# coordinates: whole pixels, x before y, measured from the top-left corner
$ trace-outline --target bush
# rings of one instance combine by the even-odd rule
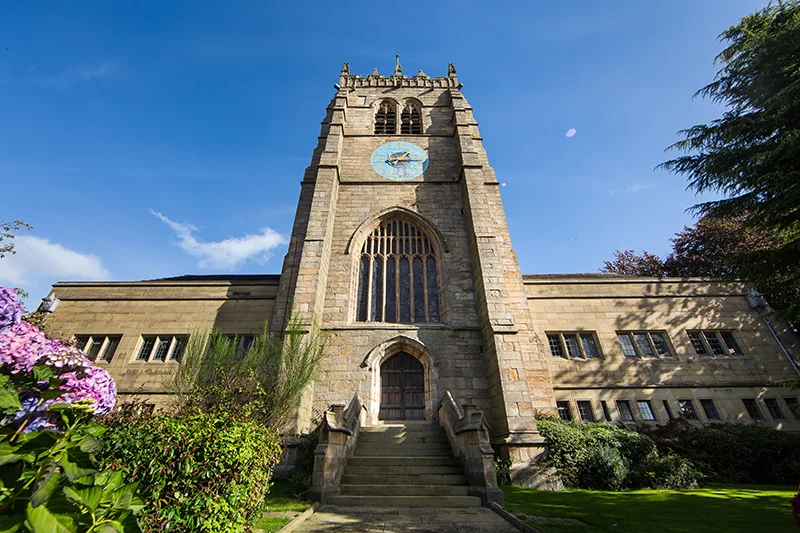
[[[564,484],[571,487],[614,490],[648,488],[691,488],[697,486],[699,473],[688,460],[674,455],[660,455],[655,442],[649,437],[631,430],[605,423],[591,423],[567,422],[551,419],[537,420],[539,431],[548,443],[548,460],[558,473]]]
[[[703,427],[680,425],[665,428],[654,435],[660,447],[692,460],[706,476],[714,481],[728,483],[793,484],[800,480],[800,435],[755,425],[715,424]]]
[[[300,441],[295,462],[295,468],[288,480],[292,496],[299,500],[305,499],[306,492],[311,488],[314,462],[314,453],[319,441],[319,429],[316,430],[305,436]]]
[[[627,461],[615,447],[604,445],[593,449],[579,467],[579,478],[582,485],[586,488],[600,490],[620,490],[629,471]]]
[[[123,472],[127,480],[139,482],[139,490],[147,504],[140,520],[146,532],[241,532],[260,516],[264,497],[268,493],[271,470],[280,458],[280,437],[264,425],[238,413],[223,409],[215,411],[184,411],[178,414],[163,412],[151,413],[135,403],[122,408],[104,421],[108,428],[109,446],[99,455],[104,464]]]

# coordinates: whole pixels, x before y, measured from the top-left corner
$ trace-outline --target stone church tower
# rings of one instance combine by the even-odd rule
[[[542,450],[533,410],[556,408],[553,388],[541,340],[534,333],[520,269],[511,243],[496,176],[488,162],[477,123],[451,63],[446,76],[431,78],[422,72],[407,78],[398,61],[394,75],[352,75],[346,62],[322,125],[318,145],[304,176],[289,249],[284,262],[271,323],[276,330],[283,326],[292,307],[305,321],[331,333],[323,373],[298,414],[297,428],[301,433],[310,427],[311,416],[358,393],[368,408],[365,424],[414,419],[435,422],[438,402],[448,390],[459,404],[472,404],[485,413],[499,454],[525,465]]]

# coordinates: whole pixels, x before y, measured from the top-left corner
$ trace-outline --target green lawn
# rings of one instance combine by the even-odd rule
[[[706,488],[688,491],[644,490],[625,492],[566,490],[559,492],[539,491],[504,485],[505,507],[514,513],[540,516],[576,518],[588,523],[591,527],[570,527],[530,524],[544,533],[618,533],[698,533],[784,533],[799,530],[792,517],[789,500],[796,492],[796,488],[788,486],[732,485],[713,485]]]
[[[292,497],[288,482],[284,480],[279,480],[274,482],[266,499],[265,512],[295,512],[300,513],[306,510],[311,506],[310,502],[298,501]],[[277,531],[292,520],[291,518],[266,516],[259,519],[253,527],[267,532],[273,532]]]

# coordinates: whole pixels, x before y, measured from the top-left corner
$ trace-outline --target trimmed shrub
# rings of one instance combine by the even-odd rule
[[[279,460],[281,450],[279,436],[262,423],[224,411],[206,411],[182,412],[178,415],[162,412],[153,413],[137,404],[130,404],[106,419],[108,445],[99,456],[105,465],[123,472],[127,480],[139,483],[139,491],[147,504],[140,520],[146,532],[186,532],[191,531],[232,533],[241,532],[259,518],[270,483],[271,469]]]
[[[717,424],[701,427],[684,424],[671,424],[651,432],[659,447],[692,460],[705,476],[714,481],[729,483],[794,484],[800,477],[800,435],[755,425]]]
[[[697,486],[700,474],[688,460],[674,455],[661,456],[655,443],[650,437],[631,430],[605,423],[592,423],[568,422],[552,419],[537,420],[538,429],[548,443],[548,460],[559,474],[564,484],[571,487],[614,490],[648,488],[691,488]]]
[[[626,477],[629,471],[627,461],[616,448],[608,445],[602,445],[591,450],[586,458],[579,467],[578,476],[582,486],[586,488],[600,490],[620,490],[623,486]]]
[[[288,480],[292,496],[299,500],[304,500],[306,492],[311,488],[314,462],[314,453],[319,441],[319,428],[309,434],[304,436],[300,442],[295,463],[295,468]]]

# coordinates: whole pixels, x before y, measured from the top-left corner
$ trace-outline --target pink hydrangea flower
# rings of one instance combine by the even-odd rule
[[[16,292],[12,289],[0,286],[0,332],[1,332],[20,322],[21,318],[25,312],[24,308],[19,300]]]
[[[116,385],[107,370],[91,366],[80,372],[69,372],[59,376],[67,381],[60,388],[68,392],[59,398],[59,403],[73,403],[80,400],[89,399],[95,401],[93,406],[95,414],[105,414],[111,411],[115,405],[116,395]]]
[[[21,321],[0,333],[0,364],[9,366],[10,373],[29,372],[43,357],[53,341],[49,341],[38,328],[24,321]]]

